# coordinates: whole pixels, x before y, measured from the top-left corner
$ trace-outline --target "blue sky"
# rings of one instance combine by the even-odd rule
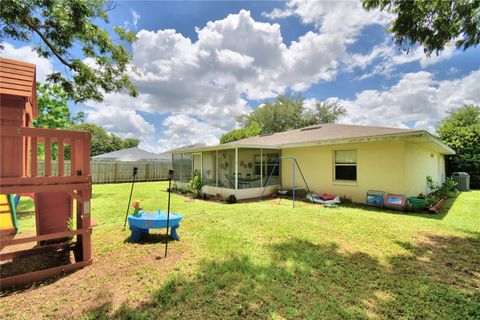
[[[317,100],[335,100],[347,107],[348,115],[341,122],[354,124],[417,128],[433,131],[435,123],[445,116],[448,111],[467,103],[480,103],[480,48],[469,49],[465,52],[449,47],[437,56],[426,57],[419,46],[407,54],[396,47],[386,30],[390,17],[384,13],[364,11],[358,1],[292,1],[285,2],[241,2],[187,2],[119,1],[110,16],[109,30],[117,24],[137,33],[138,40],[130,49],[134,58],[132,62],[142,73],[142,77],[132,76],[141,95],[135,100],[122,93],[106,95],[103,103],[88,102],[81,105],[70,105],[74,111],[86,111],[88,121],[100,125],[110,132],[126,137],[136,137],[142,140],[141,147],[154,151],[162,151],[186,144],[202,142],[214,144],[222,133],[235,128],[235,116],[250,111],[262,103],[286,92],[300,92],[306,99],[306,105],[311,106]],[[53,70],[65,70],[53,57],[48,61],[35,55],[31,50],[32,43],[7,42],[3,55],[36,63],[40,79]]]

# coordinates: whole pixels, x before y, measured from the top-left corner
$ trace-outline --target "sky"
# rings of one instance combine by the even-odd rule
[[[110,30],[118,24],[137,34],[137,41],[131,45],[132,63],[141,73],[130,75],[140,94],[135,99],[124,93],[105,94],[103,103],[89,102],[69,105],[74,112],[85,111],[88,122],[97,124],[109,132],[124,137],[140,138],[140,147],[153,152],[161,152],[185,145],[196,143],[216,144],[220,135],[239,126],[235,119],[238,114],[246,113],[282,94],[300,93],[304,98],[306,107],[310,107],[318,100],[336,101],[346,107],[348,115],[341,119],[340,123],[423,129],[434,133],[435,124],[446,116],[448,112],[465,104],[480,104],[480,47],[461,51],[450,45],[437,55],[425,56],[422,47],[416,47],[407,53],[397,47],[387,29],[392,17],[379,11],[364,11],[359,1],[309,1],[292,0],[285,2],[201,1],[117,1],[115,9],[109,12],[110,24],[104,27]],[[32,51],[35,41],[25,43],[5,39],[3,56],[37,64],[37,79],[43,82],[47,73],[66,70],[54,57],[47,59],[39,57]]]

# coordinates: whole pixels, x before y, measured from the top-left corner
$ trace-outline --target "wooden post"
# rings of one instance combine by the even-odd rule
[[[76,142],[73,138],[71,141],[70,139],[70,175],[75,177],[77,168],[76,161],[76,152],[77,154],[76,147]]]
[[[45,162],[44,167],[45,177],[47,177],[51,176],[51,163],[52,159],[51,152],[51,142],[50,138],[45,138],[44,142],[45,150]]]
[[[90,163],[90,145],[89,141],[83,141],[82,162],[84,163],[82,164],[83,170],[83,175],[87,176],[91,174]]]
[[[30,159],[31,141],[31,137],[25,136],[27,137],[24,137],[25,142],[24,156],[23,154],[24,160],[24,172],[23,176],[25,176],[29,177],[31,173],[30,172]]]
[[[36,177],[38,174],[38,150],[37,139],[36,137],[32,137],[31,140],[32,145],[31,154],[31,173],[30,171],[31,177]]]
[[[84,156],[84,148],[83,141],[81,140],[76,140],[76,171],[75,175],[84,175],[84,169],[85,171],[84,165],[85,167]]]
[[[77,201],[77,229],[82,229],[87,230],[91,227],[90,212],[90,201],[91,195],[90,188],[85,190],[78,190],[77,193],[82,201]],[[77,236],[77,245],[81,245],[78,249],[79,259],[81,261],[87,261],[91,260],[91,233],[85,233]]]
[[[150,167],[148,163],[146,163],[145,168],[145,181],[150,181]]]
[[[119,163],[115,162],[114,167],[114,183],[117,183],[118,169],[118,164]]]
[[[65,176],[64,163],[64,143],[63,139],[59,139],[58,144],[58,176],[60,177]]]

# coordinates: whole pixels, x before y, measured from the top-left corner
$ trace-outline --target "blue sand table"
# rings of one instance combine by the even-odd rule
[[[131,232],[130,242],[139,242],[142,235],[146,235],[149,234],[149,229],[154,228],[167,228],[167,213],[158,211],[159,212],[144,212],[142,209],[139,213],[139,216],[129,215],[128,220]],[[180,240],[176,230],[180,226],[179,223],[183,217],[181,214],[170,212],[169,227],[171,227],[171,237],[176,240]]]

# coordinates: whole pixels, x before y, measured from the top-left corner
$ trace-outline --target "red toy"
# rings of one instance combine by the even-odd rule
[[[0,260],[3,261],[26,255],[38,254],[51,250],[72,249],[76,255],[74,263],[0,279],[0,285],[2,289],[16,285],[40,280],[91,264],[91,235],[92,231],[90,213],[91,186],[90,163],[90,134],[86,132],[32,128],[32,120],[37,114],[37,109],[35,65],[5,58],[0,58],[0,162],[0,189],[2,194],[34,194],[36,227],[36,235],[30,235],[26,232],[21,234],[0,236],[1,248],[22,244],[32,243],[32,248],[17,250],[0,251]],[[44,147],[45,176],[39,176],[38,163],[38,148],[41,143]],[[58,175],[52,175],[52,143],[58,144]],[[70,173],[65,172],[65,160],[64,153],[66,144],[70,146]],[[70,230],[69,223],[73,217],[74,200],[76,203],[76,230]],[[73,244],[63,240],[76,235],[76,240]]]
[[[320,199],[324,200],[326,201],[335,199],[336,195],[332,194],[329,194],[325,193],[320,195]]]

